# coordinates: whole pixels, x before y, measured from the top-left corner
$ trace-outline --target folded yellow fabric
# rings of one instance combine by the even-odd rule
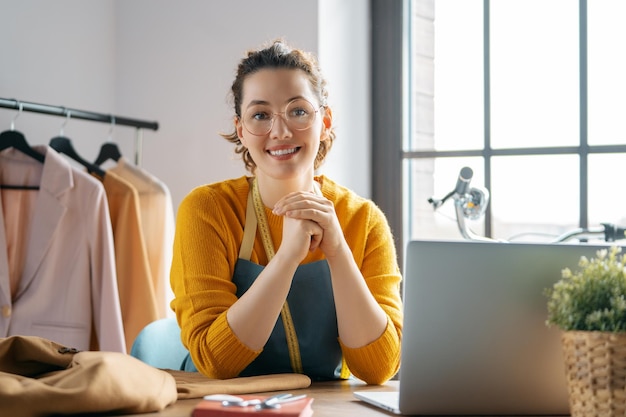
[[[35,417],[53,414],[72,414],[101,412],[140,413],[158,411],[175,402],[177,398],[176,382],[172,375],[148,365],[128,355],[114,352],[78,351],[38,337],[30,336],[14,336],[0,339],[0,409],[3,415],[15,417]]]
[[[216,394],[245,394],[287,390],[306,388],[312,383],[308,376],[300,374],[276,374],[234,378],[221,380],[217,379],[211,379],[197,372],[189,372],[170,370],[163,370],[173,376],[176,381],[178,393],[178,399],[200,398],[205,395]]]

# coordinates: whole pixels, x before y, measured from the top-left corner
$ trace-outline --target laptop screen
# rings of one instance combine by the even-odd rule
[[[581,254],[592,258],[600,247],[577,244],[543,244],[455,241],[412,241],[407,246],[404,282],[404,323],[400,377],[400,410],[405,414],[570,414],[559,329],[546,327],[548,300],[544,291],[560,279],[562,268],[576,269]]]

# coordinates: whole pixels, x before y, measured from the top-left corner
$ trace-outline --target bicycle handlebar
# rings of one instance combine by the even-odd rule
[[[588,228],[580,228],[565,233],[556,238],[553,242],[560,243],[565,242],[579,236],[591,235],[592,236],[603,236],[605,242],[614,242],[626,238],[626,229],[617,226],[611,223],[601,223],[602,227]]]

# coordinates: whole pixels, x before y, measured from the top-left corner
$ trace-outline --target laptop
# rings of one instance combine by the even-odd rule
[[[563,267],[576,270],[581,255],[595,258],[597,250],[606,247],[581,244],[550,244],[459,241],[412,241],[407,245],[404,281],[404,318],[401,367],[399,374],[399,392],[382,392],[371,386],[354,392],[356,398],[396,414],[413,415],[569,415],[568,394],[558,327],[546,327],[548,299],[544,291],[560,279]]]

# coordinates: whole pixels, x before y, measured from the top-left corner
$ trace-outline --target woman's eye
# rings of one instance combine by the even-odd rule
[[[266,120],[270,117],[269,116],[267,113],[263,112],[257,112],[252,115],[252,119],[254,120],[263,121],[261,120]]]
[[[305,117],[308,113],[305,109],[301,108],[295,108],[297,109],[292,109],[292,111],[290,113],[291,116],[296,117]]]

